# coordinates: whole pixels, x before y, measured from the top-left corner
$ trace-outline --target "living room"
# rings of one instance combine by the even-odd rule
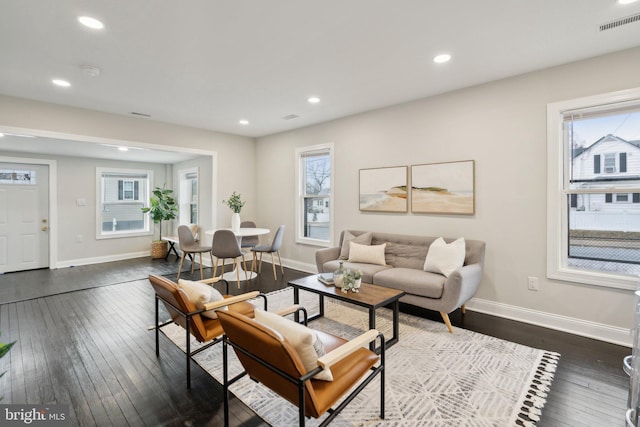
[[[324,144],[333,145],[333,215],[331,237],[334,243],[342,230],[352,228],[410,234],[434,235],[482,240],[487,244],[484,277],[475,298],[466,306],[470,309],[622,345],[631,346],[630,330],[634,323],[633,286],[605,286],[548,278],[548,131],[547,112],[548,104],[639,88],[640,84],[640,46],[550,66],[544,64],[511,76],[448,91],[293,129],[257,136],[234,134],[63,105],[61,97],[47,102],[10,95],[4,83],[0,93],[0,131],[85,141],[89,144],[114,142],[169,151],[193,150],[196,155],[212,157],[211,192],[201,191],[200,206],[211,206],[211,212],[203,211],[201,227],[210,229],[230,223],[231,211],[220,202],[236,190],[247,201],[241,216],[273,230],[283,223],[287,227],[281,252],[285,266],[308,272],[315,271],[314,255],[318,247],[296,243],[296,149]],[[457,161],[475,161],[475,213],[471,215],[433,215],[408,212],[399,214],[360,212],[358,202],[360,169]],[[75,205],[77,199],[95,200],[95,163],[69,157],[59,158],[57,200],[57,256],[51,268],[82,264],[82,260],[112,260],[123,254],[140,254],[147,250],[152,236],[122,239],[118,242],[70,242],[64,237],[77,235],[76,226],[94,221],[95,212]],[[3,151],[0,144],[0,162],[12,158],[43,158],[47,156]],[[532,291],[527,288],[528,277],[539,278],[539,291]],[[91,237],[93,229],[90,224],[82,234]],[[626,9],[625,16],[638,11]]]

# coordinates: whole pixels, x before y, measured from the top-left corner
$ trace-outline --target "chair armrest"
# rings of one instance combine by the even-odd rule
[[[330,352],[319,358],[317,362],[319,366],[325,369],[353,353],[364,345],[374,340],[379,336],[379,332],[375,329],[371,329]]]
[[[278,315],[281,316],[285,316],[294,313],[298,310],[300,306],[298,304],[288,307],[284,308],[274,311],[273,313]]]
[[[216,277],[211,277],[213,278],[199,280],[198,282],[206,284],[216,283],[222,279],[221,275]]]
[[[224,300],[204,304],[204,310],[209,310],[214,309],[233,304],[248,300],[249,299],[255,298],[261,293],[258,291],[251,292],[223,299]]]

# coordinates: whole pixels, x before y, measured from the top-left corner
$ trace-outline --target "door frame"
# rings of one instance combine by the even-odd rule
[[[6,163],[48,165],[49,187],[48,185],[49,229],[49,269],[57,269],[57,247],[58,235],[57,230],[58,226],[57,197],[57,160],[17,157],[10,157],[0,156],[0,162]]]

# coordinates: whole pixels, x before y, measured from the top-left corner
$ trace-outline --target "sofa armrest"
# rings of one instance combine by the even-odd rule
[[[441,300],[444,306],[442,311],[451,312],[464,304],[475,295],[481,282],[483,271],[482,265],[478,263],[464,266],[452,273],[444,284],[444,292]]]
[[[325,273],[322,267],[326,262],[338,259],[340,255],[341,247],[332,247],[328,248],[320,249],[315,252],[315,257],[318,273]]]

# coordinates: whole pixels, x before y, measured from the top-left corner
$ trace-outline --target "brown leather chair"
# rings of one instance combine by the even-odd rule
[[[222,279],[226,284],[226,292],[224,301],[205,304],[204,309],[198,310],[185,293],[177,284],[165,277],[150,275],[149,280],[155,291],[155,328],[156,354],[159,358],[159,329],[170,323],[175,323],[183,327],[186,331],[186,351],[187,389],[191,386],[190,369],[190,358],[200,352],[221,341],[224,332],[220,320],[201,316],[202,311],[228,306],[229,311],[243,314],[245,316],[253,317],[254,305],[245,300],[261,296],[264,300],[264,310],[267,306],[266,296],[255,291],[236,296],[228,295],[228,282]],[[160,324],[159,319],[159,301],[162,301],[171,319]],[[199,342],[207,344],[192,352],[190,345],[189,335],[194,336]],[[215,283],[222,280],[219,277],[200,281],[204,283]]]
[[[384,420],[384,362],[385,358],[384,337],[375,330],[370,330],[350,341],[321,332],[316,331],[324,346],[326,354],[318,359],[318,367],[306,373],[303,364],[295,348],[279,333],[273,329],[237,312],[227,311],[217,314],[225,331],[223,341],[224,379],[223,383],[225,426],[229,426],[229,386],[247,374],[254,380],[263,384],[299,408],[299,425],[304,426],[306,417],[320,418],[325,412],[331,413],[320,426],[327,425],[355,398],[357,394],[379,374],[381,382],[381,408],[380,417]],[[228,379],[228,345],[232,346],[245,371],[233,378]],[[330,382],[311,378],[327,367],[331,369],[334,380]],[[340,405],[332,410],[332,406],[356,384],[368,371],[372,371],[355,390],[350,393]],[[380,337],[381,343],[379,355],[362,346]]]

